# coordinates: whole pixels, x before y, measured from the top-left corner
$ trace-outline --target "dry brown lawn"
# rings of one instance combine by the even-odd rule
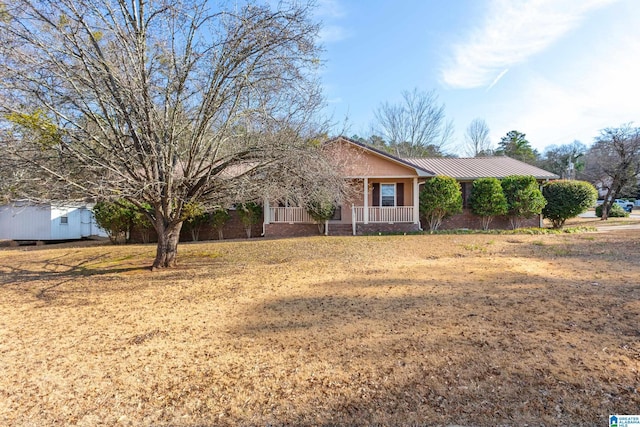
[[[0,426],[77,425],[81,426],[338,425],[607,425],[608,415],[640,413],[640,229],[571,235],[458,235],[307,238],[183,244],[180,249],[181,265],[176,269],[152,273],[146,269],[153,257],[153,245],[19,248],[0,250]]]

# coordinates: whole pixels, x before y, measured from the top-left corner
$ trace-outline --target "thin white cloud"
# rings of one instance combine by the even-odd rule
[[[338,18],[342,18],[346,16],[346,12],[344,7],[339,0],[318,0],[317,14],[323,17]]]
[[[346,10],[340,0],[319,0],[315,15],[323,23],[319,33],[319,40],[320,44],[325,44],[338,42],[350,37],[350,32],[343,26],[337,22],[348,16]]]
[[[628,122],[635,121],[635,126],[640,125],[638,101],[640,97],[640,85],[635,84],[640,73],[640,61],[636,61],[640,54],[640,40],[632,35],[626,37],[613,33],[614,38],[610,43],[616,46],[615,50],[604,46],[594,47],[598,61],[589,61],[585,57],[576,67],[580,70],[574,73],[574,81],[554,81],[552,76],[548,78],[538,76],[527,83],[526,88],[520,96],[528,102],[503,107],[499,122],[491,128],[497,132],[491,136],[495,142],[509,130],[516,129],[526,133],[529,141],[540,151],[551,144],[567,144],[577,139],[588,145],[598,136],[599,130],[609,127],[617,127]]]
[[[344,27],[337,25],[323,25],[319,33],[319,42],[322,44],[333,43],[341,41],[349,37],[350,34],[348,32]]]
[[[493,81],[497,82],[504,73],[504,69],[525,61],[532,56],[544,50],[568,32],[577,27],[586,14],[619,0],[493,0],[486,12],[484,20],[478,28],[471,30],[465,41],[452,47],[453,51],[449,63],[442,71],[442,81],[453,88],[473,88],[485,86]]]

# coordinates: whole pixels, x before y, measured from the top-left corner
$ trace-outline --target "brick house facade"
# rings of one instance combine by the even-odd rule
[[[331,157],[351,159],[342,170],[345,179],[351,180],[355,187],[362,189],[351,200],[343,201],[333,219],[328,221],[326,235],[361,235],[365,234],[413,232],[421,230],[418,204],[420,185],[431,177],[438,175],[452,176],[460,182],[463,194],[464,208],[462,213],[445,219],[441,225],[441,229],[455,229],[460,228],[481,229],[480,219],[471,213],[467,202],[472,183],[476,179],[486,177],[503,178],[510,175],[533,175],[541,185],[545,181],[558,178],[555,174],[507,157],[402,159],[345,137],[338,137],[324,144]],[[265,236],[273,237],[310,235],[319,234],[318,226],[301,207],[279,207],[276,201],[265,200],[264,219]],[[491,229],[509,228],[508,217],[497,217],[491,224]],[[524,221],[525,227],[537,227],[542,225],[541,215]]]
[[[472,214],[468,206],[468,199],[473,180],[484,177],[502,178],[509,175],[533,175],[541,185],[544,181],[559,178],[552,173],[507,157],[403,159],[344,137],[339,137],[325,143],[324,147],[332,157],[346,159],[342,172],[358,191],[350,200],[345,200],[337,208],[334,218],[326,222],[326,235],[367,235],[381,233],[391,233],[416,232],[421,230],[418,204],[420,187],[429,178],[438,175],[452,176],[460,182],[463,196],[463,213],[444,219],[440,229],[481,229],[481,219]],[[262,221],[252,227],[251,237],[293,237],[319,235],[321,230],[303,207],[282,206],[277,200],[264,200]],[[247,238],[246,231],[236,212],[231,210],[231,218],[223,228],[224,239]],[[202,226],[198,240],[217,240],[219,236],[217,231],[208,226]],[[489,227],[493,229],[505,229],[510,227],[508,217],[496,217]],[[524,221],[524,227],[537,227],[542,225],[541,215]],[[192,241],[192,235],[186,224],[181,231],[181,241]],[[142,234],[134,231],[132,241],[142,241]],[[152,230],[147,240],[156,241]]]

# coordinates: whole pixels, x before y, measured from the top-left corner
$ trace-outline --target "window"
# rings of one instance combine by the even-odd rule
[[[64,215],[60,217],[60,224],[63,225],[68,225],[68,216]]]
[[[341,213],[342,209],[341,205],[337,205],[335,208],[334,213],[331,219],[332,220],[341,220]]]
[[[396,205],[396,188],[395,184],[381,184],[380,191],[381,189],[380,206],[390,206],[392,207]]]
[[[404,183],[400,182],[396,183],[374,183],[372,185],[372,206],[394,207],[399,206],[404,206]]]
[[[284,208],[293,207],[301,207],[300,203],[293,199],[286,199],[278,201],[278,207]]]

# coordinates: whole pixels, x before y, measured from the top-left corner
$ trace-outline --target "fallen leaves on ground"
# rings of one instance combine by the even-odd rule
[[[0,424],[12,426],[61,425],[133,425],[176,426],[285,424],[290,425],[413,425],[606,425],[609,414],[637,413],[640,403],[640,230],[620,232],[529,236],[469,235],[326,237],[182,244],[178,268],[152,273],[146,269],[153,257],[154,246],[93,246],[0,250]]]

